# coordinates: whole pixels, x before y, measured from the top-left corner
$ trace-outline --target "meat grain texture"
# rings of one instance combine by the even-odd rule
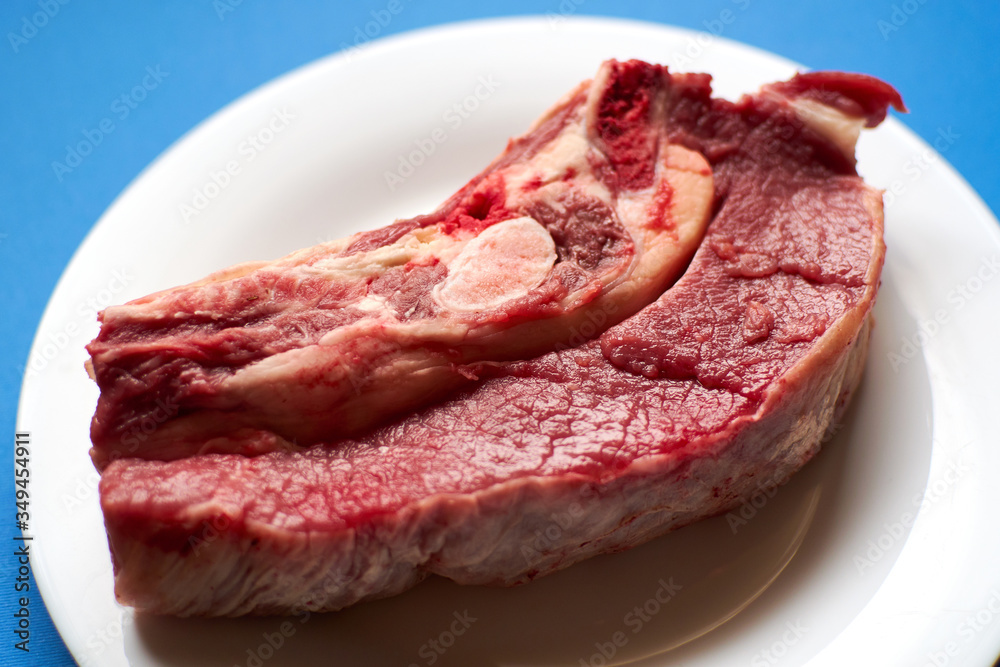
[[[648,128],[640,100],[658,99],[668,142],[705,157],[714,178],[710,225],[684,274],[649,305],[616,324],[614,302],[592,321],[606,329],[594,338],[535,356],[480,366],[476,380],[440,401],[371,429],[306,448],[278,447],[253,456],[236,451],[192,455],[172,460],[117,458],[104,467],[100,490],[120,601],[144,611],[181,615],[234,615],[336,610],[358,602],[400,593],[433,573],[467,584],[515,585],[598,554],[619,551],[738,505],[760,488],[781,483],[812,458],[861,379],[883,257],[881,193],[866,186],[854,171],[853,144],[861,127],[878,125],[890,105],[903,108],[893,88],[871,77],[838,73],[808,73],[732,102],[712,98],[708,75],[671,74],[658,65],[610,61],[588,86],[610,91],[599,99],[639,118],[602,134],[608,141],[641,145]],[[609,178],[635,179],[654,167],[623,159]],[[543,538],[555,515],[566,517],[556,539]]]
[[[679,275],[702,239],[713,199],[712,169],[700,154],[670,141],[665,87],[642,86],[642,79],[617,85],[582,86],[568,95],[483,171],[433,213],[299,251],[275,261],[248,263],[224,270],[192,284],[163,291],[101,312],[101,333],[89,346],[92,374],[101,391],[91,428],[92,458],[99,469],[121,457],[167,460],[212,452],[256,455],[279,449],[292,450],[354,434],[433,401],[477,376],[481,363],[528,358],[572,342],[573,332],[599,318],[606,327],[653,301]]]

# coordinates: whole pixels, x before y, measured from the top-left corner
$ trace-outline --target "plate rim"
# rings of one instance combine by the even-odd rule
[[[351,59],[348,51],[338,51],[303,64],[249,90],[201,120],[164,149],[157,157],[136,174],[113,200],[84,237],[66,265],[50,294],[31,345],[29,359],[37,353],[40,341],[54,315],[51,311],[56,298],[65,288],[65,284],[102,233],[102,223],[113,215],[135,188],[155,175],[178,151],[211,130],[214,125],[223,122],[259,100],[278,93],[284,87],[294,88],[309,77],[323,75],[329,69],[349,66]],[[535,27],[548,20],[545,15],[524,16],[480,19],[445,23],[383,37],[366,44],[363,51],[406,49],[423,42],[457,33],[481,30],[516,30],[526,26]],[[985,214],[974,219],[978,231],[988,235],[996,247],[1000,249],[1000,224],[991,210],[963,176],[922,138],[894,117],[886,120],[884,131],[898,139],[912,142],[938,157],[933,168],[944,170],[947,179],[960,189],[964,199]],[[658,32],[669,32],[688,37],[695,37],[706,33],[670,25],[623,18],[576,15],[563,18],[571,25],[614,26],[627,30],[635,29]],[[64,635],[55,610],[49,603],[53,598],[52,584],[45,572],[44,557],[35,552],[32,558],[32,567],[40,593],[57,629],[75,658],[79,657]],[[751,50],[767,58],[800,70],[805,69],[802,65],[755,46],[722,37],[712,38],[743,49]],[[22,381],[18,402],[16,424],[21,426],[31,378],[25,377]],[[993,646],[1000,654],[1000,641]]]

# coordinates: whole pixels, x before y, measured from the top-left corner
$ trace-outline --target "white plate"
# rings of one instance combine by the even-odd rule
[[[887,210],[888,256],[866,379],[843,427],[820,456],[772,498],[762,494],[744,512],[745,524],[727,516],[705,521],[627,553],[598,558],[516,590],[465,588],[434,579],[399,597],[311,619],[137,619],[114,603],[110,564],[88,451],[88,423],[98,393],[83,371],[84,345],[96,332],[92,307],[134,298],[244,260],[275,257],[297,248],[430,209],[489,161],[540,112],[608,57],[636,57],[714,74],[717,93],[731,97],[794,73],[794,64],[746,46],[667,27],[620,21],[548,17],[459,24],[392,38],[307,66],[243,98],[196,128],[146,170],[111,207],[77,253],[51,299],[33,349],[19,413],[19,428],[33,433],[34,571],[53,619],[76,658],[84,665],[597,665],[606,664],[763,665],[873,665],[990,665],[1000,650],[1000,538],[992,508],[1000,507],[995,378],[982,370],[1000,368],[995,335],[999,324],[998,225],[967,185],[928,147],[894,120],[863,137],[859,150],[861,171],[872,183],[898,190]],[[667,604],[663,585],[683,586]],[[389,189],[387,171],[402,178]]]

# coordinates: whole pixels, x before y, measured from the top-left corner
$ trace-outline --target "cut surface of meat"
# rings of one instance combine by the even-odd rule
[[[702,518],[731,509],[761,488],[784,481],[814,455],[833,420],[844,410],[861,376],[883,256],[881,194],[865,185],[854,170],[853,141],[861,125],[877,123],[901,99],[890,86],[870,77],[827,72],[799,76],[733,102],[712,98],[708,75],[666,73],[664,68],[637,61],[606,63],[592,83],[607,92],[589,112],[616,122],[596,122],[595,145],[610,156],[603,179],[643,187],[656,182],[656,172],[645,167],[652,140],[627,114],[607,114],[629,100],[648,99],[662,119],[666,145],[705,159],[713,171],[712,220],[684,275],[644,308],[624,319],[609,316],[598,337],[537,355],[481,366],[477,379],[439,402],[367,430],[301,450],[277,445],[254,457],[236,450],[167,461],[127,458],[111,461],[103,472],[100,489],[120,601],[144,611],[182,615],[231,615],[335,610],[360,601],[399,593],[432,573],[470,584],[516,585],[597,554],[625,549]],[[454,305],[494,297],[467,289],[462,268],[438,289]],[[530,236],[536,223],[548,231],[546,213],[534,210],[514,223]],[[570,516],[555,538],[546,535],[553,516]],[[529,252],[539,275],[547,250],[541,244]],[[391,242],[392,234],[381,232],[377,240],[354,239],[362,248]],[[505,244],[503,230],[478,242]],[[521,274],[506,279],[523,286],[534,280]]]
[[[433,213],[294,253],[280,260],[235,266],[196,282],[103,310],[99,337],[89,345],[92,374],[102,391],[91,428],[93,460],[99,468],[122,456],[168,460],[211,451],[250,454],[314,444],[354,433],[437,398],[478,375],[477,363],[529,358],[571,342],[583,325],[602,319],[604,329],[654,300],[682,272],[704,233],[713,199],[712,169],[699,153],[669,141],[668,76],[663,69],[636,70],[608,62],[593,83],[581,85],[538,120],[527,134],[510,142],[504,153]]]

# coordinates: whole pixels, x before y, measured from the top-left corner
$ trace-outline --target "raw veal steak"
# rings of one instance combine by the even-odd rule
[[[93,458],[99,468],[121,456],[168,460],[208,452],[256,453],[311,444],[354,433],[438,396],[477,375],[476,362],[527,358],[550,350],[596,320],[606,327],[653,301],[688,263],[707,225],[713,190],[710,166],[699,153],[668,141],[667,88],[637,76],[609,76],[610,64],[593,85],[580,86],[536,122],[535,126],[434,213],[297,252],[279,260],[233,266],[194,284],[162,292],[101,312],[101,334],[87,347],[101,395],[92,424]]]
[[[437,404],[355,436],[296,451],[281,448],[261,455],[205,454],[172,461],[118,459],[104,469],[100,489],[120,602],[157,613],[223,615],[337,609],[359,601],[399,593],[433,572],[464,583],[513,585],[597,554],[620,550],[739,504],[761,487],[779,483],[810,459],[860,379],[883,256],[881,198],[854,173],[853,142],[861,126],[880,123],[889,105],[903,106],[893,88],[870,77],[837,73],[807,73],[734,102],[712,99],[708,75],[671,75],[662,67],[632,61],[603,67],[594,86],[633,82],[664,102],[668,140],[705,156],[714,173],[713,217],[704,239],[683,277],[650,305],[583,345],[482,368],[481,380]]]

